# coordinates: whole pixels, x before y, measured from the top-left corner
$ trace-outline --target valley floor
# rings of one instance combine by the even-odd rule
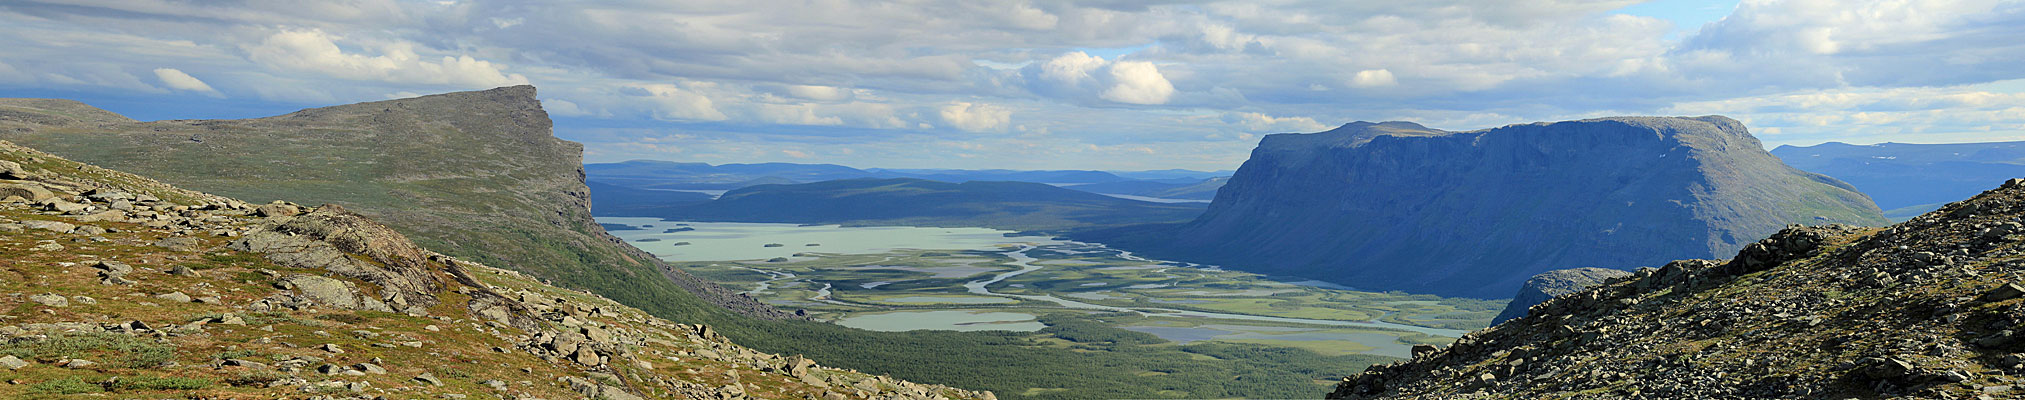
[[[801,227],[784,224],[740,224],[735,228],[638,218],[600,218],[603,223],[640,225],[643,229],[612,231],[697,275],[740,290],[782,308],[807,310],[818,318],[851,327],[882,331],[935,330],[1036,332],[1034,338],[1059,346],[1076,347],[1077,328],[1093,323],[1153,335],[1173,346],[1199,342],[1243,343],[1303,349],[1325,355],[1362,354],[1406,358],[1412,344],[1445,344],[1467,330],[1486,326],[1503,304],[1495,301],[1359,291],[1271,279],[1260,275],[1191,264],[1149,260],[1100,245],[1032,237],[1003,237],[979,242],[977,232],[939,228],[884,228],[878,234],[911,238],[925,247],[836,245],[823,240],[864,242],[866,233],[831,227]],[[771,255],[737,250],[770,250],[786,255],[743,261],[704,261],[693,258],[730,254]],[[913,231],[946,231],[962,240]]]

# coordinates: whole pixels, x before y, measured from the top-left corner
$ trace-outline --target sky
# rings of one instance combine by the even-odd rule
[[[361,0],[340,1],[0,0],[0,96],[73,98],[142,120],[263,117],[305,108],[524,84],[535,85],[560,137],[584,143],[587,163],[645,159],[714,163],[793,162],[891,168],[1106,169],[1235,170],[1265,133],[1322,131],[1352,121],[1407,120],[1450,131],[1616,115],[1726,115],[1743,121],[1768,146],[1824,143],[2025,141],[2025,2],[1980,0],[1726,1],[1525,0],[989,1],[902,0],[587,1]]]

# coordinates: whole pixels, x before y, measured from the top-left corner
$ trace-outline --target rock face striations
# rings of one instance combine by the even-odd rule
[[[1878,209],[1863,195],[1833,179],[1792,169],[1765,152],[1739,121],[1717,116],[1689,118],[1627,117],[1518,125],[1467,132],[1439,131],[1408,122],[1352,123],[1324,133],[1267,135],[1200,218],[1164,233],[1091,238],[1156,256],[1235,267],[1266,273],[1310,277],[1366,289],[1487,298],[1509,296],[1529,277],[1548,270],[1581,267],[1627,269],[1730,252],[1789,223],[1885,224]]]
[[[687,304],[692,312],[714,304],[764,318],[792,318],[788,314],[690,276],[604,232],[591,218],[579,144],[557,139],[531,85],[302,110],[282,116],[242,120],[181,120],[138,122],[69,100],[0,99],[0,138],[90,164],[119,170],[142,171],[177,186],[243,199],[277,199],[316,204],[333,203],[383,223],[429,247],[457,256],[578,286],[616,285],[624,287],[597,287],[601,293],[659,293],[677,298],[626,298],[633,303]]]
[[[1346,399],[1591,398],[2017,398],[2025,392],[2025,331],[2017,327],[2025,321],[2025,179],[2014,179],[1995,189],[1886,229],[1842,226],[1790,227],[1744,248],[1728,261],[1689,260],[1641,270],[1598,287],[1558,297],[1532,307],[1529,315],[1464,336],[1450,347],[1420,354],[1408,362],[1377,366],[1345,379],[1328,398]]]
[[[1576,268],[1545,272],[1528,279],[1504,310],[1492,322],[1492,326],[1507,320],[1524,317],[1530,307],[1558,296],[1582,290],[1599,285],[1610,279],[1630,275],[1628,271],[1598,268]]]
[[[709,326],[675,323],[597,295],[546,285],[527,275],[429,251],[393,229],[337,205],[308,208],[282,202],[259,205],[178,189],[136,176],[85,165],[0,141],[0,267],[0,370],[0,398],[50,398],[72,395],[130,398],[251,398],[380,399],[390,398],[605,399],[992,399],[992,394],[910,382],[818,365],[804,357],[764,354],[732,343]]]

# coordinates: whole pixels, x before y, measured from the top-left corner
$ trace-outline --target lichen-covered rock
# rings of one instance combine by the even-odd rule
[[[1599,268],[1576,268],[1545,272],[1530,278],[1508,305],[1493,321],[1492,325],[1526,315],[1528,308],[1557,296],[1578,291],[1601,284],[1608,279],[1630,275],[1627,271]]]
[[[423,312],[438,301],[435,292],[443,285],[431,272],[431,263],[424,251],[395,231],[335,205],[327,205],[305,215],[276,218],[270,223],[231,243],[232,249],[265,254],[268,259],[283,265],[327,270],[337,275],[361,280],[379,285],[386,302],[401,305],[401,312]],[[365,259],[353,258],[350,254],[362,255]]]

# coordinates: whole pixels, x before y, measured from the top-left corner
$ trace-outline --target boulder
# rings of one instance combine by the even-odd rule
[[[10,196],[15,196],[20,197],[30,202],[40,202],[50,199],[55,196],[54,193],[40,185],[31,183],[6,183],[0,185],[0,198],[4,198]]]
[[[334,205],[326,205],[310,213],[292,217],[275,218],[230,244],[231,249],[264,254],[267,259],[284,266],[327,270],[337,275],[361,280],[381,286],[381,293],[402,300],[395,303],[403,306],[402,312],[424,312],[439,301],[434,292],[443,285],[431,271],[445,266],[429,259],[424,251],[394,230]],[[365,260],[354,258],[352,254],[364,256]]]
[[[31,364],[12,355],[7,355],[3,356],[0,356],[0,366],[12,370],[17,370],[25,367]]]
[[[161,239],[153,243],[154,246],[160,247],[178,252],[192,252],[201,250],[202,246],[202,242],[195,238],[187,237],[170,237]]]
[[[36,295],[29,296],[29,301],[51,307],[65,307],[69,306],[69,301],[65,296],[54,294],[45,293]]]

